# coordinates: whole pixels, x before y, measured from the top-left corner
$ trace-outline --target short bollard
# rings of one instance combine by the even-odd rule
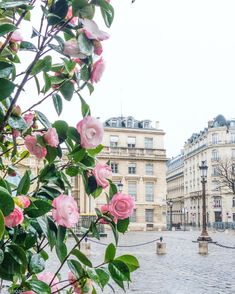
[[[82,242],[80,245],[80,250],[85,254],[89,255],[91,250],[91,243],[86,241],[87,242]]]
[[[162,241],[162,237],[160,237],[160,242],[157,242],[157,251],[156,249],[157,253],[157,254],[161,255],[162,254],[166,254],[166,243],[163,243]]]
[[[206,241],[199,241],[199,254],[204,254],[204,255],[208,254],[208,242]]]

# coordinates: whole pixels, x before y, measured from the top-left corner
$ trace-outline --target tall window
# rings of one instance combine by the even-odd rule
[[[235,197],[233,197],[232,204],[233,207],[235,207]]]
[[[145,167],[146,167],[146,175],[153,175],[153,164],[149,163],[147,163]]]
[[[153,209],[145,209],[145,221],[148,222],[153,222],[153,211],[154,213]]]
[[[131,174],[136,174],[136,164],[134,163],[129,163],[128,168],[128,173]]]
[[[132,128],[133,126],[133,120],[132,119],[128,119],[127,122],[127,126],[128,128]]]
[[[148,149],[152,149],[153,147],[153,138],[145,137],[144,141],[145,139],[144,143],[145,141],[145,148]]]
[[[212,160],[216,160],[214,161],[219,160],[219,154],[218,150],[214,149],[213,151],[212,149]]]
[[[235,143],[235,133],[231,133],[231,143]]]
[[[219,137],[217,133],[213,133],[215,134],[212,134],[212,144],[218,144],[219,142]]]
[[[132,215],[130,217],[130,222],[136,222],[137,219],[136,214],[136,209],[134,209]]]
[[[129,181],[128,184],[128,194],[132,196],[135,201],[137,200],[137,183],[134,181]]]
[[[119,137],[117,136],[111,135],[110,138],[110,147],[118,147],[118,145]]]
[[[231,156],[234,161],[235,159],[235,149],[232,149],[231,152],[232,153]]]
[[[136,137],[129,137],[128,136],[127,141],[128,148],[135,148],[136,144]]]
[[[221,197],[215,197],[214,200],[214,208],[220,208],[221,206]]]
[[[112,162],[111,165],[112,172],[113,174],[117,174],[118,172],[118,163],[116,163]]]
[[[235,213],[233,213],[233,222],[235,222]]]
[[[146,182],[146,201],[149,202],[153,202],[154,200],[154,183],[152,182]]]
[[[215,176],[219,176],[219,171],[218,166],[212,166],[212,175]]]
[[[113,127],[117,127],[117,120],[116,119],[112,119],[111,122],[111,126]]]

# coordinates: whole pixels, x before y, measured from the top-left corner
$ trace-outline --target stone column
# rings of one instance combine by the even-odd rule
[[[208,254],[208,242],[206,241],[199,241],[199,254],[204,254],[204,255]]]

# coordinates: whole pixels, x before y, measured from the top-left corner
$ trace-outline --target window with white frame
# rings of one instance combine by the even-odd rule
[[[154,210],[152,209],[145,209],[145,221],[148,222],[153,223]]]
[[[136,209],[134,209],[132,215],[130,217],[130,222],[136,222],[137,220],[136,213]]]
[[[129,163],[128,168],[128,173],[131,174],[136,174],[136,163]]]
[[[212,144],[218,144],[219,142],[219,135],[217,133],[213,133],[212,136]]]
[[[112,172],[113,174],[117,174],[118,172],[118,163],[112,162],[111,161],[111,166]]]
[[[145,165],[146,171],[146,175],[153,175],[153,164],[152,163],[148,163]]]
[[[215,160],[219,160],[219,154],[218,150],[214,149],[213,151],[212,149],[212,160],[217,161]]]
[[[135,148],[136,144],[136,137],[128,137],[127,140],[127,144],[128,148]]]
[[[154,200],[154,183],[152,182],[146,182],[146,187],[145,185],[146,191],[145,191],[146,193],[145,198],[147,202],[153,202]]]
[[[110,138],[110,147],[118,147],[118,145],[119,137],[114,135],[111,135]]]
[[[214,208],[220,208],[221,206],[221,197],[215,197],[214,200]]]
[[[231,135],[231,143],[235,143],[235,133],[231,133],[230,137]]]
[[[128,184],[128,194],[132,196],[135,201],[137,200],[137,182],[135,181],[129,181]]]
[[[117,125],[118,121],[116,119],[112,119],[111,122],[111,127],[117,127]]]
[[[215,176],[219,176],[219,166],[215,165],[216,166],[212,166],[212,175]]]
[[[212,190],[214,191],[218,191],[219,190],[219,186],[217,181],[212,181]]]
[[[127,122],[127,128],[132,128],[133,126],[133,120],[132,119],[128,119]]]
[[[146,136],[144,140],[145,146],[145,148],[148,149],[152,149],[153,147],[153,138],[147,137]]]

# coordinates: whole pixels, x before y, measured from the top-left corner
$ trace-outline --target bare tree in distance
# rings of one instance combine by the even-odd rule
[[[235,194],[235,162],[231,160],[227,159],[225,160],[220,160],[216,166],[215,168],[214,175],[218,176],[217,177],[216,181],[218,188],[226,188],[234,194]]]

